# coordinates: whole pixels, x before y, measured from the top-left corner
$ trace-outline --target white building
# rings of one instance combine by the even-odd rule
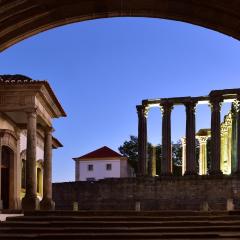
[[[75,181],[93,181],[106,178],[113,178],[132,177],[132,170],[128,163],[127,158],[105,146],[82,156],[73,159],[75,162]]]

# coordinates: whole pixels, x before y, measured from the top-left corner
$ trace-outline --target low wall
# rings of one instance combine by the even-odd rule
[[[217,177],[209,176],[185,176],[183,177],[177,177],[133,178],[107,179],[94,182],[66,182],[53,184],[53,198],[56,204],[56,209],[71,210],[74,202],[78,202],[79,208],[81,210],[134,210],[136,202],[139,201],[141,205],[141,210],[200,210],[205,202],[207,202],[210,210],[226,210],[227,200],[232,198],[236,209],[240,209],[240,177],[222,176]]]

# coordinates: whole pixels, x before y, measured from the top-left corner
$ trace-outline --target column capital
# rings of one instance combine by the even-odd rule
[[[46,134],[52,134],[53,131],[54,133],[54,128],[50,126],[48,126],[44,128],[45,135]]]
[[[199,142],[201,144],[206,144],[208,139],[209,139],[209,136],[196,136],[196,138]]]
[[[234,100],[233,103],[234,110],[237,112],[240,112],[240,98],[238,98]]]
[[[218,97],[211,97],[209,103],[210,106],[212,111],[220,111],[221,109],[222,104],[223,100],[224,99],[220,96],[216,96]]]
[[[182,145],[186,145],[186,137],[182,137],[181,139],[181,143]]]
[[[148,116],[149,109],[148,106],[142,105],[138,105],[136,106],[137,112],[139,116],[143,114],[143,116],[147,118]]]
[[[195,113],[197,102],[198,101],[191,100],[185,103],[184,104],[186,108],[187,111],[190,111]]]
[[[172,102],[166,101],[161,101],[160,106],[161,111],[163,115],[168,114],[170,114],[174,107],[174,104]]]

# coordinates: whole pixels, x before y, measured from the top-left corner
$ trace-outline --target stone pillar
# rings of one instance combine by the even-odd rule
[[[233,103],[232,107],[232,111],[231,109],[232,115],[232,134],[231,151],[231,173],[234,173],[236,171],[237,167],[237,126],[236,111]]]
[[[218,97],[219,98],[215,97],[210,99],[211,111],[211,162],[210,166],[211,165],[209,173],[212,175],[222,175],[222,172],[220,166],[221,143],[221,118],[221,112],[220,114],[221,109],[221,105],[222,99]]]
[[[145,106],[139,105],[137,106],[138,120],[138,174],[139,176],[143,176],[147,175],[147,158],[148,154],[147,143],[147,109]]]
[[[39,209],[39,199],[37,198],[36,189],[36,152],[37,130],[37,115],[36,111],[32,111],[27,113],[27,139],[26,160],[26,192],[25,196],[22,200],[22,206],[23,210],[35,210]]]
[[[2,139],[3,135],[4,134],[0,133],[0,210],[3,209],[3,206],[1,192],[1,172],[2,158]]]
[[[75,181],[80,181],[80,164],[79,160],[75,160]]]
[[[52,128],[49,128],[45,130],[44,148],[44,152],[43,175],[43,198],[41,202],[40,203],[40,209],[43,210],[54,210],[55,206],[55,204],[52,199]]]
[[[159,105],[161,105],[162,115],[163,116],[162,121],[162,150],[161,169],[161,175],[172,175],[172,153],[171,134],[171,112],[173,108],[173,104],[168,102],[163,102]]]
[[[154,146],[152,146],[152,151],[151,158],[149,162],[149,166],[148,173],[149,171],[149,176],[153,177],[156,176],[156,147]]]
[[[199,142],[199,175],[206,175],[207,173],[207,144],[208,136],[197,136],[197,138]]]
[[[182,175],[184,175],[186,170],[186,139],[184,136],[182,139],[181,137],[182,151]]]
[[[236,165],[236,169],[235,174],[240,175],[240,96],[235,102],[236,118],[236,123],[237,121],[236,126],[237,124],[236,129],[237,140],[236,143],[237,141],[236,148],[237,152],[236,154],[237,156],[236,161],[237,159]]]
[[[196,163],[195,154],[195,111],[196,103],[193,101],[189,101],[189,102],[185,104],[186,110],[186,170],[185,175],[196,175],[197,173]]]

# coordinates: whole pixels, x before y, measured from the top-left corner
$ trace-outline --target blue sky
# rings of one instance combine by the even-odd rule
[[[74,163],[71,157],[76,157],[100,147],[106,145],[116,150],[129,136],[137,134],[137,117],[135,106],[140,103],[142,99],[151,98],[207,95],[212,89],[235,88],[240,87],[240,42],[222,34],[193,25],[179,22],[146,18],[114,18],[110,19],[102,19],[73,24],[51,30],[37,35],[21,42],[8,49],[0,54],[0,74],[23,74],[36,79],[44,79],[48,80],[67,113],[67,118],[54,120],[55,136],[64,144],[64,148],[54,151],[53,166],[53,181],[70,181],[74,179]],[[161,115],[159,109],[152,109],[149,115],[148,125],[149,141],[155,144],[161,143]],[[176,107],[172,114],[172,139],[176,141],[185,133],[185,113],[183,107]],[[210,109],[206,105],[197,107],[197,129],[210,127]],[[228,110],[230,104],[224,104],[223,113]]]

